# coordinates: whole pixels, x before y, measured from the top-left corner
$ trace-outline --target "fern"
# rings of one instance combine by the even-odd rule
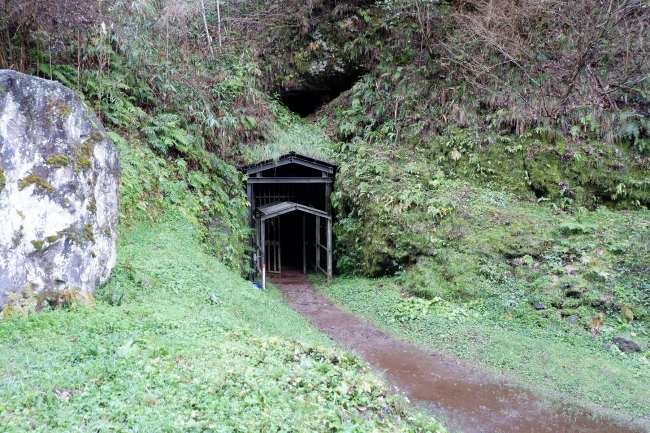
[[[181,120],[180,116],[168,113],[164,113],[150,118],[145,126],[142,128],[142,132],[146,135],[152,148],[165,155],[171,149],[175,149],[183,153],[187,153],[190,149],[192,145],[192,138],[185,129],[180,126]]]
[[[621,138],[627,138],[634,139],[639,137],[640,131],[638,123],[635,121],[628,121],[621,126],[620,133]]]

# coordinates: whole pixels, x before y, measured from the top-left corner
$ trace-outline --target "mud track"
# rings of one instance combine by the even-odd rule
[[[297,271],[283,270],[283,274],[271,276],[271,280],[283,294],[290,307],[307,318],[322,331],[368,361],[378,372],[383,373],[394,388],[406,392],[410,398],[425,403],[434,414],[441,415],[452,431],[481,432],[641,432],[645,430],[617,424],[611,420],[591,417],[588,413],[572,407],[555,408],[551,409],[529,393],[492,377],[484,370],[453,357],[425,351],[413,345],[394,338],[348,313],[341,310],[317,293],[305,277]]]

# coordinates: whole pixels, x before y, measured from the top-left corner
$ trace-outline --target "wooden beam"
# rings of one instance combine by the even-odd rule
[[[315,184],[330,183],[330,184],[334,182],[334,177],[252,177],[247,180],[247,183],[254,184],[269,184],[286,183],[290,184],[311,183]]]
[[[285,165],[293,163],[311,168],[316,170],[325,172],[331,174],[334,172],[333,167],[327,165],[319,164],[314,162],[308,161],[296,156],[291,156],[291,157],[282,159],[275,162],[269,162],[256,167],[253,167],[246,170],[247,175],[253,174],[272,169]]]

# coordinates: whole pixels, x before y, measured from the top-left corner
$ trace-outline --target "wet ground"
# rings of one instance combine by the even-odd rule
[[[617,424],[613,421],[605,419],[594,419],[587,413],[568,407],[550,409],[529,393],[492,378],[483,370],[452,357],[425,351],[415,346],[393,338],[374,327],[341,310],[317,293],[305,277],[297,271],[283,271],[282,275],[273,275],[269,278],[283,294],[290,307],[306,317],[323,332],[364,358],[378,371],[383,373],[393,387],[405,392],[410,398],[425,403],[435,414],[442,415],[451,431],[477,432],[641,432],[645,430]]]

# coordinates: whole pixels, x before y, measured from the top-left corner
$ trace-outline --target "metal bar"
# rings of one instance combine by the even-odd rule
[[[331,201],[330,196],[331,198],[332,185],[333,184],[329,183],[325,185],[325,209],[327,213],[331,214]]]
[[[266,215],[262,211],[258,212],[262,215],[261,219],[265,220],[275,218],[279,216],[296,210],[315,215],[319,217],[327,219],[332,219],[326,212],[320,210],[305,206],[301,205],[295,205],[293,206],[288,206],[279,211]]]
[[[328,218],[327,223],[327,277],[328,283],[332,282],[333,275],[332,258],[332,220]]]
[[[303,254],[303,274],[305,274],[306,276],[307,271],[307,267],[306,246],[306,215],[303,215],[303,228],[302,232]]]
[[[278,218],[277,231],[277,240],[278,244],[277,248],[278,252],[278,272],[281,273],[281,220],[279,216]]]
[[[247,198],[249,205],[249,219],[248,217],[249,228],[254,228],[254,222],[253,218],[254,212],[253,206],[254,206],[252,195],[253,193],[253,184],[247,184]],[[251,252],[250,260],[249,264],[251,269],[254,269],[255,265],[254,260],[254,252]],[[248,238],[249,248],[253,251],[252,247],[254,243],[252,232]],[[248,275],[248,280],[253,281],[254,277],[253,273],[251,270]]]
[[[273,249],[272,247],[274,263],[273,264],[273,271],[276,272],[278,271],[278,256],[277,235],[277,221],[275,218],[272,225],[272,235],[274,242]]]
[[[266,183],[271,184],[283,184],[281,183],[296,184],[307,183],[320,184],[325,183],[325,184],[334,182],[334,178],[330,177],[325,178],[321,177],[320,178],[312,177],[260,177],[256,178],[249,178],[247,182],[254,184]]]
[[[317,268],[320,267],[320,248],[317,247],[320,245],[320,217],[316,215],[316,264]]]
[[[261,223],[261,228],[260,232],[261,240],[261,262],[262,272],[264,273],[266,265],[266,254],[265,233],[266,225],[264,220],[262,220]]]

